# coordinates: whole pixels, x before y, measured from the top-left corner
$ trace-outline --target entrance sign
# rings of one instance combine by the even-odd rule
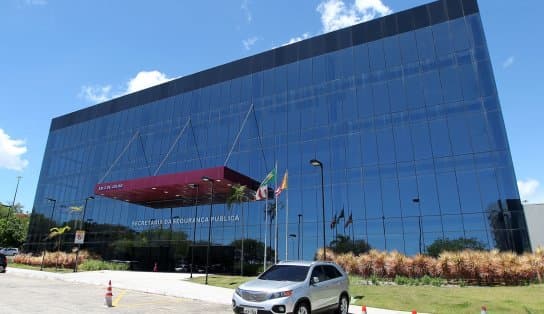
[[[74,244],[83,244],[84,242],[85,235],[85,231],[83,230],[77,230],[75,234]]]

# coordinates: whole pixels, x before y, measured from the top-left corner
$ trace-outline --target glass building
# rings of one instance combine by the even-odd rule
[[[55,118],[50,129],[27,240],[27,250],[38,252],[54,245],[43,238],[51,226],[71,225],[72,230],[64,236],[63,250],[73,249],[75,229],[86,229],[84,248],[97,252],[105,258],[134,261],[137,268],[150,270],[155,261],[164,271],[180,264],[201,265],[210,234],[211,262],[217,272],[238,270],[243,238],[245,267],[263,262],[263,243],[270,247],[268,257],[277,255],[278,259],[312,259],[317,249],[323,246],[323,224],[327,246],[346,241],[382,250],[396,250],[409,254],[423,252],[438,239],[472,239],[484,247],[521,252],[531,249],[487,46],[476,0],[442,0],[251,56]],[[101,192],[125,189],[133,180],[152,182],[154,177],[171,177],[188,185],[169,186],[169,200],[184,199],[152,206],[153,199],[132,200]],[[241,201],[227,206],[225,184],[222,196],[211,191],[215,181],[203,183],[198,175],[227,167],[248,181],[248,191]],[[276,203],[254,200],[255,189],[277,163],[277,186],[288,169],[288,188],[278,197],[277,216],[272,221],[266,213]],[[185,190],[199,186],[193,202],[175,189]],[[321,161],[322,170],[309,164],[312,158]],[[229,178],[228,185],[243,182]],[[196,181],[186,181],[191,172]]]

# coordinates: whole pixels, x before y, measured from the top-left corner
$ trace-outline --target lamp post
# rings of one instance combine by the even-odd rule
[[[206,254],[206,265],[205,269],[206,275],[205,282],[206,286],[208,284],[208,280],[209,258],[210,252],[211,230],[211,223],[213,207],[214,185],[214,180],[206,176],[202,176],[202,181],[207,182],[211,184],[211,192],[210,209],[209,214],[208,235],[208,240]]]
[[[191,253],[190,277],[191,278],[193,278],[193,274],[194,256],[194,252],[196,240],[196,225],[198,213],[198,203],[199,185],[197,184],[189,184],[190,188],[196,189],[195,200],[194,198],[195,210],[194,222],[193,231],[193,239]]]
[[[7,219],[8,218],[9,218],[11,213],[14,209],[16,197],[18,190],[19,183],[21,178],[22,178],[21,176],[17,176],[17,183],[15,192],[14,197],[12,203],[12,205],[8,211]]]
[[[412,202],[418,205],[418,217],[419,235],[419,254],[422,254],[422,232],[421,209],[419,205],[420,204],[420,200],[419,197],[416,197],[412,199]]]
[[[47,197],[47,201],[52,202],[53,204],[50,217],[50,224],[52,221],[54,212],[56,204],[56,199],[48,198]],[[42,261],[41,263],[40,270],[43,271],[44,261],[46,249],[44,244],[42,256]]]
[[[297,253],[297,259],[300,260],[300,249],[301,233],[300,235],[301,229],[301,219],[303,215],[302,214],[298,214],[298,228],[297,232],[298,236],[297,238],[298,242]]]
[[[94,200],[95,198],[94,196],[90,196],[85,199],[85,200],[81,222],[81,227],[84,232],[85,230],[85,220],[86,210],[87,204],[89,200]],[[81,246],[81,244],[78,244],[78,248],[76,252],[76,255],[74,268],[74,272],[77,272],[78,263],[78,259],[79,253]]]
[[[311,161],[310,159],[310,164],[315,167],[319,167],[321,172],[321,180],[322,200],[322,220],[323,240],[323,260],[326,260],[326,243],[325,218],[324,195],[324,184],[323,167],[323,163],[316,159],[312,159]]]
[[[294,241],[296,237],[297,239],[297,235],[295,234],[289,234],[288,237],[294,240],[292,241],[291,245],[292,243],[291,247],[292,245],[292,251],[294,251]],[[287,259],[288,261],[288,258]]]

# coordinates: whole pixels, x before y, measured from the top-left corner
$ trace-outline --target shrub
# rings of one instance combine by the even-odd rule
[[[118,263],[110,262],[94,259],[88,259],[78,268],[81,270],[87,271],[108,270],[128,270],[130,266],[126,263]]]
[[[544,275],[544,249],[539,248],[533,253],[527,253],[520,255],[510,252],[468,250],[453,252],[443,252],[436,258],[420,254],[410,257],[395,251],[391,252],[384,252],[373,249],[366,253],[357,256],[351,253],[341,254],[330,254],[327,249],[327,259],[332,260],[341,265],[348,273],[371,279],[372,284],[376,284],[384,279],[388,279],[400,284],[407,284],[412,279],[419,279],[411,284],[419,284],[441,286],[447,281],[463,285],[469,284],[484,285],[523,285],[533,282],[542,282]],[[321,257],[323,252],[319,250],[315,256]]]

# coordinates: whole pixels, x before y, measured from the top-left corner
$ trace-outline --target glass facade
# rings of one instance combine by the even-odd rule
[[[197,253],[208,240],[208,224],[192,222],[189,217],[208,215],[209,206],[153,209],[99,196],[85,201],[100,180],[112,181],[151,176],[165,158],[157,175],[225,165],[259,181],[278,163],[278,182],[285,170],[289,171],[288,189],[280,196],[277,221],[279,230],[278,257],[284,260],[286,242],[289,250],[288,259],[302,258],[311,259],[323,242],[321,172],[308,162],[315,158],[323,163],[326,236],[327,245],[339,234],[366,241],[372,248],[399,251],[411,254],[422,252],[437,239],[474,238],[486,247],[519,251],[530,250],[525,219],[520,200],[500,106],[479,12],[475,0],[443,0],[276,49],[199,73],[54,119],[47,143],[27,241],[28,250],[40,251],[46,244],[42,241],[49,227],[67,224],[75,227],[83,219],[87,230],[85,248],[97,251],[105,258],[139,261],[141,269],[151,269],[153,261],[159,261],[162,269],[172,268],[176,262],[187,260],[192,247]],[[251,201],[238,205],[214,204],[213,215],[237,218],[212,222],[212,262],[221,256],[232,256],[232,261],[222,263],[233,267],[237,258],[236,241],[245,238],[268,243],[276,230],[265,228],[265,202]],[[330,223],[343,209],[344,216],[333,230]],[[65,236],[65,250],[74,246],[72,234]],[[86,204],[85,212],[75,209]],[[353,222],[345,227],[351,214]],[[189,128],[181,132],[190,119]]]

